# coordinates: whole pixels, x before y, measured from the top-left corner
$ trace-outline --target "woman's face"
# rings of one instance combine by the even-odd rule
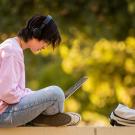
[[[30,40],[28,44],[29,44],[29,46],[30,50],[34,53],[37,53],[43,49],[47,48],[48,44],[48,43],[42,40],[40,41],[34,38]]]

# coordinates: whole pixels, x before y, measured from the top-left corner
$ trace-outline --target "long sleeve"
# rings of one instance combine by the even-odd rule
[[[1,100],[9,104],[19,103],[17,102],[19,102],[21,98],[21,95],[19,88],[20,90],[19,85],[18,87],[21,72],[21,68],[20,64],[16,58],[16,57],[11,55],[11,56],[6,57],[2,59],[2,61],[0,65],[0,100]]]

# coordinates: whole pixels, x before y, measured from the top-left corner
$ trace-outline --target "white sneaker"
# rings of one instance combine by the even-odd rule
[[[67,114],[71,117],[71,121],[65,125],[69,126],[73,126],[78,125],[81,120],[81,116],[77,113],[69,112]]]
[[[53,115],[45,115],[41,114],[33,120],[26,125],[37,126],[73,126],[77,125],[80,121],[81,120],[81,116],[77,113],[69,112],[65,112],[67,113],[60,113]]]

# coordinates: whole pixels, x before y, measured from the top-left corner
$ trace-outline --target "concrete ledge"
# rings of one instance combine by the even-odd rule
[[[135,127],[110,127],[106,128],[108,127],[105,127],[101,128],[96,128],[96,135],[135,135]]]
[[[10,128],[0,128],[0,135],[122,135],[120,134],[125,135],[135,135],[135,128],[133,127],[99,127],[101,128],[97,127],[91,127],[87,126],[85,127],[26,127]]]
[[[94,135],[94,128],[84,127],[20,127],[16,128],[0,128],[0,135]]]

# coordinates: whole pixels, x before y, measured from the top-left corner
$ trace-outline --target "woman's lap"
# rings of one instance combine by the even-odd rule
[[[0,127],[14,127],[22,125],[26,123],[27,123],[35,118],[42,113],[46,114],[47,115],[51,115],[55,114],[59,112],[63,112],[64,104],[64,94],[62,90],[59,87],[55,86],[51,86],[44,88],[40,90],[33,92],[33,93],[26,96],[21,99],[19,103],[11,105],[7,108],[5,112],[0,115]]]

